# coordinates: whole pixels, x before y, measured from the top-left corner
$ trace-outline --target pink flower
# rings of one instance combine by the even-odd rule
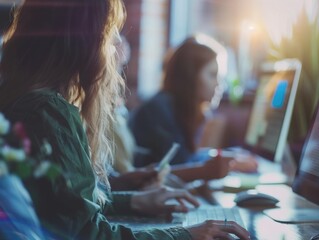
[[[14,124],[13,129],[14,133],[18,136],[20,140],[24,140],[24,139],[28,138],[25,128],[23,124],[24,123],[18,122]]]
[[[29,138],[25,138],[24,140],[23,138],[23,148],[27,155],[29,155],[31,152],[31,142]]]
[[[25,128],[23,123],[19,122],[16,122],[13,127],[13,131],[18,138],[22,141],[23,148],[27,155],[31,153],[31,142],[27,135]]]

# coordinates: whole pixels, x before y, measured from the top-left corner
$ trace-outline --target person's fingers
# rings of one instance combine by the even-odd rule
[[[241,239],[248,240],[250,239],[250,235],[248,231],[236,223],[237,222],[230,221],[224,222],[226,221],[212,220],[208,220],[204,223],[206,223],[206,225],[210,226],[214,229],[215,228],[220,229],[217,231],[221,231],[226,233],[227,234],[234,234],[240,238]]]
[[[214,230],[212,234],[213,235],[213,239],[218,239],[229,240],[233,240],[233,237],[230,236],[229,233],[221,231],[222,230]]]
[[[185,206],[185,204],[183,200],[179,198],[175,199],[178,201],[180,205]]]
[[[234,234],[242,239],[250,239],[250,235],[248,231],[236,223],[237,222],[229,221],[225,222],[227,223],[223,222],[221,223],[220,228],[222,230],[225,232],[231,233]]]
[[[170,165],[166,165],[164,168],[159,171],[157,171],[158,173],[158,175],[161,179],[161,177],[164,178],[170,173],[171,169]]]
[[[145,174],[145,177],[150,178],[156,178],[157,177],[159,173],[155,170],[149,170],[151,171],[147,171]]]
[[[179,190],[176,189],[172,190],[167,190],[166,194],[165,195],[164,200],[172,199],[176,198],[174,199],[180,198],[178,199],[183,199],[190,203],[194,206],[197,207],[199,206],[199,202],[197,201],[195,197],[194,197],[188,192],[184,190]]]
[[[184,213],[188,212],[188,209],[186,205],[185,204],[185,203],[182,198],[176,198],[176,200],[179,204],[164,205],[166,206],[164,207],[166,212],[168,213],[177,212],[186,212]]]
[[[184,205],[180,205],[168,204],[169,205],[164,205],[163,210],[167,213],[169,214],[175,212],[179,212],[184,213],[188,212],[188,208]]]
[[[151,163],[153,164],[150,164],[145,167],[139,168],[147,171],[156,171],[157,164],[155,163]]]
[[[182,198],[186,200],[194,206],[197,207],[199,207],[200,204],[196,198],[187,191],[184,191],[184,198]]]
[[[141,169],[137,171],[136,172],[135,179],[141,181],[148,181],[152,179],[156,179],[158,175],[158,172],[154,170],[149,170]]]

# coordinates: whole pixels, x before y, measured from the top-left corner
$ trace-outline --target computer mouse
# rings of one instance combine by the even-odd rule
[[[236,196],[234,200],[235,202],[238,206],[247,207],[268,207],[275,206],[279,201],[278,199],[270,195],[259,192],[256,190],[246,190],[248,191],[243,191],[236,194]]]

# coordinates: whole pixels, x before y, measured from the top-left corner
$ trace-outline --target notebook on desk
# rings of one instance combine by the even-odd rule
[[[242,153],[253,154],[259,164],[258,173],[254,174],[240,174],[236,173],[231,175],[225,179],[225,184],[230,186],[235,183],[236,187],[241,180],[251,184],[247,187],[254,187],[253,180],[260,180],[266,183],[282,183],[286,180],[281,172],[280,163],[283,157],[287,141],[288,132],[289,128],[301,70],[301,62],[295,59],[286,59],[281,61],[266,63],[262,65],[259,75],[259,84],[256,90],[256,94],[254,100],[245,137],[245,143],[243,147],[230,148],[233,152]],[[268,178],[266,173],[272,173]],[[260,174],[263,174],[263,178],[260,179]]]
[[[277,209],[264,211],[264,213],[273,219],[280,222],[289,223],[312,222],[319,222],[319,104],[318,106],[312,122],[311,127],[308,133],[307,139],[304,145],[297,173],[293,185],[293,191],[300,196],[305,198],[315,204],[315,208],[309,208],[305,209],[301,208],[295,209]]]

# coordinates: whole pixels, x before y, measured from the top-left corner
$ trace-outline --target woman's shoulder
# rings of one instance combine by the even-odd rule
[[[168,124],[171,125],[175,123],[175,121],[171,97],[168,93],[161,91],[145,102],[137,108],[130,113],[129,122],[130,128],[134,128],[135,125],[139,126],[143,125],[143,129],[146,125],[152,127],[152,128],[156,125]]]
[[[167,93],[163,91],[160,91],[152,97],[147,100],[146,100],[135,110],[142,112],[146,112],[151,111],[153,114],[157,112],[166,112],[170,110],[172,108],[170,107],[172,104],[172,100],[171,96]]]
[[[152,97],[148,102],[160,105],[162,104],[166,104],[165,105],[172,102],[172,98],[170,94],[164,91],[160,91]]]
[[[33,114],[50,111],[51,112],[69,112],[74,110],[79,111],[76,107],[69,103],[56,91],[48,89],[43,89],[39,90],[35,90],[25,94],[17,99],[11,104],[4,109],[4,114],[9,118],[16,120],[22,120]]]

